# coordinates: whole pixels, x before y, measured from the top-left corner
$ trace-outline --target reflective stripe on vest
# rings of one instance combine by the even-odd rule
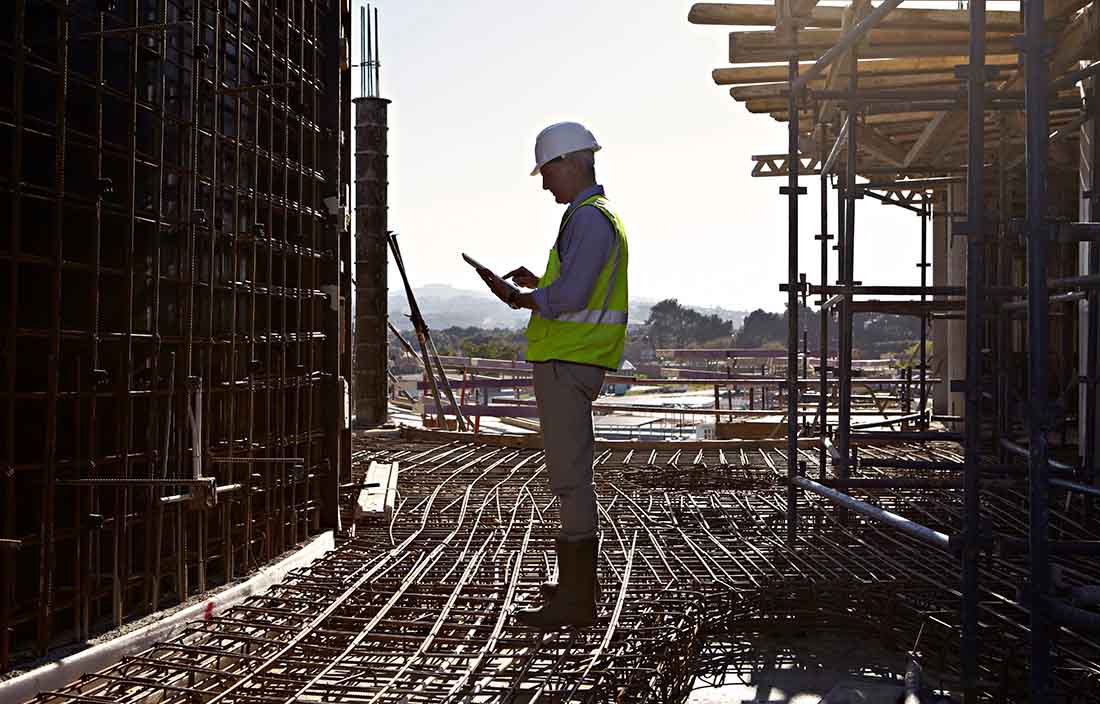
[[[595,288],[590,294],[585,310],[563,313],[553,318],[543,318],[537,311],[533,312],[527,330],[528,345],[527,358],[530,362],[560,360],[594,365],[614,370],[620,365],[626,337],[628,290],[627,284],[628,250],[624,227],[602,196],[597,194],[584,200],[577,208],[587,205],[595,207],[608,218],[612,227],[614,240],[613,248],[597,278]],[[555,245],[550,252],[546,270],[538,284],[540,288],[548,286],[560,276],[560,262]],[[576,208],[563,219],[559,229],[559,235],[564,231]]]
[[[623,325],[627,324],[628,318],[626,311],[613,311],[605,309],[601,310],[586,310],[569,313],[562,313],[550,320],[585,323]]]

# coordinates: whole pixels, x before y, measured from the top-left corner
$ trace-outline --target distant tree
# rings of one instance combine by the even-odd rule
[[[687,309],[679,305],[678,299],[665,299],[652,306],[649,317],[646,324],[650,327],[650,335],[657,347],[682,347]]]
[[[761,348],[770,342],[785,342],[787,337],[786,320],[786,314],[770,313],[758,308],[744,319],[742,326],[735,339],[736,346],[743,348]]]
[[[881,355],[899,352],[920,338],[920,319],[912,317],[871,313],[860,313],[853,316],[853,339],[854,353],[857,358],[864,355],[877,357]],[[771,313],[758,309],[747,315],[735,338],[735,346],[745,348],[786,348],[788,333],[787,313]],[[798,325],[798,340],[801,347],[802,331],[806,332],[808,348],[813,352],[818,350],[820,343],[820,312],[800,306]],[[835,354],[839,335],[838,322],[834,319],[829,321],[829,334],[830,348]]]
[[[452,327],[431,331],[432,341],[441,356],[455,355],[512,360],[519,359],[525,351],[525,339],[523,331],[504,329],[485,329],[474,327]],[[390,347],[391,360],[404,362],[403,349],[391,334]],[[419,351],[419,345],[415,334],[412,330],[403,331],[403,336]],[[415,365],[415,360],[409,357],[407,361]]]
[[[646,323],[650,331],[650,336],[658,348],[673,348],[697,345],[731,335],[732,323],[716,315],[705,315],[679,304],[677,299],[665,299],[652,306],[649,318]]]
[[[693,342],[700,344],[713,340],[726,339],[727,343],[732,330],[732,323],[728,320],[724,320],[716,314],[705,316],[695,313],[699,317],[693,320],[692,328],[690,332]]]
[[[491,339],[480,342],[472,339],[465,339],[460,342],[460,348],[463,355],[491,359],[503,359],[514,360],[518,358],[519,346],[500,339]]]

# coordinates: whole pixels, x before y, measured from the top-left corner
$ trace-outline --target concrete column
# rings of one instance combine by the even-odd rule
[[[356,222],[355,253],[355,278],[354,379],[353,383],[355,428],[369,428],[378,426],[386,421],[388,380],[387,369],[387,273],[388,255],[387,232],[387,108],[389,100],[372,97],[354,99],[356,124],[355,169]]]
[[[967,208],[966,189],[965,184],[951,184],[948,188],[948,210],[950,217],[945,219],[946,232],[947,286],[965,286],[967,271],[967,243],[965,235],[956,235],[953,230],[952,221],[957,220],[965,220]],[[954,381],[964,381],[966,374],[966,323],[964,319],[947,321],[947,378],[946,386],[949,415],[965,416],[965,395],[962,391],[950,392],[950,384]]]

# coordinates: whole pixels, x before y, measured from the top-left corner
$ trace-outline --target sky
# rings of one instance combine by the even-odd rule
[[[752,155],[785,152],[787,127],[766,115],[750,114],[711,78],[711,69],[727,65],[728,27],[691,25],[686,21],[691,2],[658,2],[558,0],[552,3],[465,0],[453,3],[383,0],[378,3],[381,39],[381,96],[393,101],[389,108],[389,227],[398,234],[413,287],[440,282],[472,290],[483,286],[473,269],[461,262],[462,251],[501,273],[521,265],[541,273],[563,209],[531,174],[535,136],[545,125],[564,120],[580,121],[592,131],[603,148],[596,156],[597,178],[625,224],[630,245],[630,292],[635,298],[677,298],[685,304],[782,311],[787,297],[777,287],[787,276],[787,204],[777,191],[787,178],[752,178]],[[868,199],[857,203],[855,278],[866,284],[918,284],[920,222],[915,214]],[[800,267],[813,283],[820,279],[818,177],[804,177],[809,194],[800,198]],[[359,0],[355,0],[354,58],[358,62]],[[401,282],[391,264],[390,288]],[[835,200],[830,200],[831,228],[835,228]],[[357,96],[360,78],[355,70],[352,83]],[[830,258],[831,279],[836,272],[835,253]]]

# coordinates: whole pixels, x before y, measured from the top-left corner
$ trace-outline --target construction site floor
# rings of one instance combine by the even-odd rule
[[[520,627],[510,615],[552,570],[558,508],[548,489],[542,451],[451,438],[358,438],[354,480],[361,481],[372,463],[397,464],[398,485],[390,513],[361,518],[331,552],[270,590],[192,627],[186,634],[37,701],[138,701],[153,694],[174,701],[285,703],[299,701],[392,702],[716,702],[767,701],[812,702],[859,676],[896,685],[914,643],[930,687],[952,691],[958,684],[958,557],[848,514],[811,495],[800,496],[795,542],[786,540],[785,453],[774,448],[598,450],[595,473],[601,520],[600,578],[604,588],[595,627],[542,634]],[[1013,598],[1024,564],[1000,558],[987,564],[982,603],[981,678],[991,701],[1013,701],[1026,674],[1027,613]],[[1065,631],[1058,638],[1057,682],[1081,701],[1099,701],[1100,646],[1084,635]],[[959,519],[957,491],[865,491],[865,499],[949,532]],[[1025,508],[1017,491],[1001,488],[983,498],[1000,532],[1018,532]],[[950,455],[950,450],[898,446],[866,449],[864,454],[903,457]],[[1074,579],[1100,581],[1100,566],[1080,561],[1068,566]],[[815,477],[817,451],[799,451]]]

